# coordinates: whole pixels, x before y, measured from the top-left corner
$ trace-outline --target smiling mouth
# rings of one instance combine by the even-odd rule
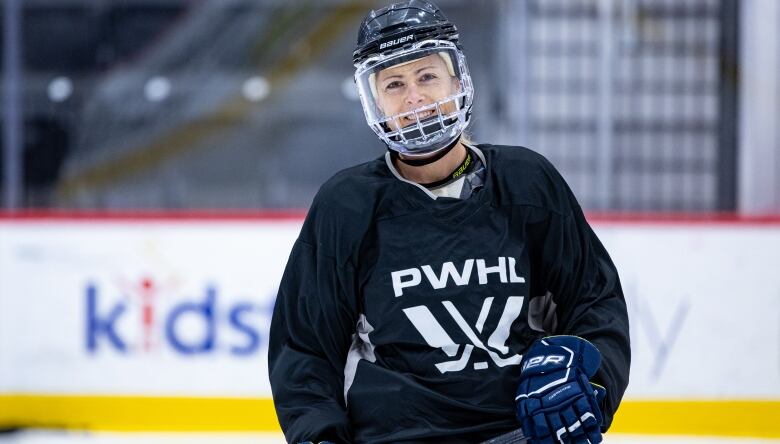
[[[404,121],[409,123],[416,122],[419,117],[419,120],[423,120],[436,114],[435,110],[428,110],[405,116],[403,119]]]

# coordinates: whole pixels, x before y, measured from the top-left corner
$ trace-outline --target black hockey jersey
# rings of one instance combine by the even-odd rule
[[[325,183],[315,198],[292,252],[279,289],[271,327],[269,373],[278,418],[289,442],[329,440],[339,443],[475,443],[518,428],[514,401],[522,354],[535,339],[552,334],[578,335],[596,344],[604,359],[594,380],[608,388],[603,408],[606,430],[627,386],[630,356],[627,313],[618,275],[609,256],[588,225],[573,194],[553,166],[539,154],[524,148],[482,145],[472,148],[487,167],[484,187],[468,199],[435,198],[422,187],[400,179],[385,157],[342,171]]]

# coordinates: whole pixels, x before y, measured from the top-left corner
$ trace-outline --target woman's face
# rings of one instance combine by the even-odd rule
[[[437,54],[433,54],[410,62],[404,63],[379,71],[376,81],[377,93],[377,103],[385,116],[390,116],[405,112],[412,111],[423,106],[432,104],[457,92],[459,83],[457,79],[450,75],[448,68],[442,57]],[[416,116],[412,114],[401,119],[400,126],[405,127],[417,122]],[[455,111],[455,101],[449,101],[442,105],[442,112],[446,114]],[[434,109],[421,112],[416,115],[421,121],[437,113]],[[390,121],[390,127],[397,130],[396,121]]]

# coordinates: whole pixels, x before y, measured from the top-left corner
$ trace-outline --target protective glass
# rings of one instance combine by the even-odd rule
[[[463,53],[450,41],[428,40],[419,42],[408,48],[388,54],[381,54],[369,58],[357,66],[355,80],[367,122],[377,135],[392,149],[409,156],[430,154],[446,147],[460,135],[468,124],[470,110],[473,99],[473,89]]]

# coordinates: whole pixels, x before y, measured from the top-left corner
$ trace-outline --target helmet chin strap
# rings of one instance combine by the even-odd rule
[[[410,166],[424,166],[435,162],[439,160],[449,153],[456,145],[460,139],[460,136],[444,148],[439,150],[433,155],[429,157],[419,158],[402,158],[399,153],[393,149],[389,149],[390,154],[392,159],[403,163]]]

